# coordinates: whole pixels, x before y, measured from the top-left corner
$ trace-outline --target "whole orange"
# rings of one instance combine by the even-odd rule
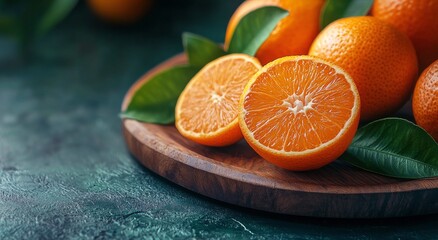
[[[317,37],[311,47],[309,54],[325,59],[340,66],[350,74],[358,87],[361,99],[361,120],[366,121],[389,115],[399,109],[410,96],[414,86],[417,75],[417,59],[411,42],[405,35],[389,24],[376,18],[369,17],[353,17],[340,19],[327,26]]]
[[[415,88],[413,96],[413,100],[412,104],[414,117],[418,125],[424,128],[434,139],[438,141],[438,59],[427,68],[423,72],[417,82]]]
[[[383,0],[375,0],[371,12],[372,15],[393,25],[408,36],[413,43],[416,50],[419,61],[420,70],[424,69],[438,58],[438,1],[436,0]]]
[[[289,15],[280,21],[271,34],[261,46],[255,55],[263,65],[271,61],[284,56],[293,55],[302,55],[307,53],[312,42],[319,32],[320,12],[325,0],[253,0],[243,2],[234,13],[230,20],[226,31],[225,44],[226,49],[230,42],[235,29],[241,19],[250,12],[258,8],[266,6],[277,6],[289,11]]]
[[[87,0],[90,7],[95,13],[98,16],[102,19],[109,22],[119,24],[124,24],[133,23],[137,21],[144,16],[146,12],[150,9],[153,0]]]

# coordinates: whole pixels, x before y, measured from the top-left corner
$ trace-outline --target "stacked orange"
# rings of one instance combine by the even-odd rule
[[[413,89],[417,75],[417,60],[414,48],[408,38],[394,27],[374,17],[351,17],[338,20],[332,23],[323,30],[315,40],[308,54],[319,57],[336,64],[345,69],[353,78],[359,90],[362,102],[361,119],[367,121],[372,120],[392,114],[400,108],[408,99]]]
[[[261,46],[255,55],[263,65],[278,58],[291,55],[299,55],[306,54],[319,31],[320,14],[325,0],[252,0],[243,2],[235,12],[230,20],[226,31],[225,42],[225,48],[227,48],[230,42],[235,29],[241,19],[250,12],[258,8],[266,6],[277,6],[289,11],[289,15],[280,21],[271,34]]]
[[[423,70],[433,62],[438,59],[438,1],[434,0],[402,0],[375,0],[371,11],[371,15],[391,24],[410,38],[416,50],[419,62],[420,70]]]
[[[428,67],[428,68],[424,70],[417,82],[415,88],[413,95],[413,104],[412,102],[413,113],[417,124],[424,128],[434,139],[438,141],[438,60],[437,60]]]

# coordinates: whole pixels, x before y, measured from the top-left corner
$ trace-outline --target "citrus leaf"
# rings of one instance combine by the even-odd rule
[[[48,31],[68,15],[78,2],[78,0],[52,0],[50,5],[45,12],[39,21],[36,26],[36,32],[38,35],[42,35]]]
[[[184,33],[182,38],[185,51],[189,61],[190,65],[202,67],[213,60],[222,56],[226,54],[226,52],[219,45],[212,41],[204,37],[195,34],[189,33]]]
[[[358,130],[352,143],[340,159],[348,162],[353,165],[368,171],[388,176],[400,178],[408,178],[412,179],[432,177],[438,176],[438,145],[432,137],[420,127],[404,119],[398,118],[387,118],[372,122]]]
[[[332,22],[338,19],[353,16],[361,16],[366,15],[369,11],[373,3],[373,0],[327,0],[322,10],[320,28],[322,29]]]
[[[288,15],[288,11],[278,7],[272,6],[265,7],[259,8],[249,13],[243,17],[236,27],[229,45],[228,53],[244,53],[253,56],[255,55],[257,51],[263,43],[269,36],[276,26],[279,21]]]
[[[187,84],[200,68],[188,65],[182,65],[173,67],[160,72],[154,76],[137,90],[128,106],[126,111],[121,114],[121,117],[133,119],[144,122],[163,124],[168,124],[174,122],[174,115],[176,103],[179,96]]]

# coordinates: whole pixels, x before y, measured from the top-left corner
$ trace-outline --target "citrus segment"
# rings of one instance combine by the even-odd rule
[[[294,56],[281,58],[266,65],[252,78],[245,88],[241,97],[239,105],[239,123],[245,138],[251,147],[264,158],[278,166],[292,170],[307,170],[321,167],[333,161],[343,153],[351,142],[357,129],[359,119],[360,103],[358,91],[350,76],[340,68],[323,60],[307,56]]]
[[[198,74],[193,77],[180,96],[177,102],[175,115],[176,119],[176,126],[179,132],[185,137],[203,145],[214,146],[224,146],[232,144],[240,140],[242,137],[237,118],[238,114],[238,103],[244,87],[249,80],[261,67],[257,59],[243,54],[231,54],[215,60],[205,66]]]

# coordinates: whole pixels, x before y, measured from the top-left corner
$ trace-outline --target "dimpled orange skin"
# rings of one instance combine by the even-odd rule
[[[419,61],[420,70],[424,69],[438,58],[438,0],[375,0],[371,12],[372,15],[393,25],[408,36],[413,43],[416,50]]]
[[[438,59],[427,68],[423,72],[417,82],[415,88],[413,96],[413,102],[412,104],[414,117],[418,125],[422,127],[438,142]]]
[[[227,49],[235,29],[242,17],[255,9],[266,6],[277,6],[289,11],[289,15],[280,21],[271,34],[258,50],[256,56],[263,65],[278,58],[291,55],[300,55],[307,54],[312,42],[319,32],[320,15],[324,0],[249,0],[242,3],[230,19],[226,32],[225,43]]]
[[[88,4],[95,13],[97,15],[104,20],[112,23],[121,24],[126,24],[133,23],[139,20],[150,8],[152,4],[152,0],[88,0]]]
[[[351,75],[357,86],[361,99],[361,121],[367,121],[390,115],[400,108],[410,96],[414,86],[418,71],[416,54],[411,42],[405,35],[389,24],[373,17],[351,17],[335,21],[325,28],[317,37],[311,47],[309,55],[317,56],[338,65],[344,69]]]

